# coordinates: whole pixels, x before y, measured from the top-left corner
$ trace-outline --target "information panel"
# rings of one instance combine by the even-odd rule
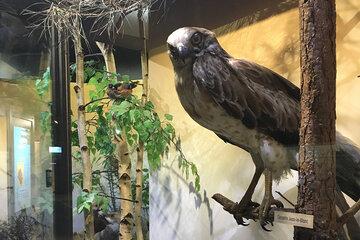
[[[30,129],[22,127],[15,126],[14,129],[14,174],[15,210],[16,213],[22,209],[27,208],[31,206],[31,156],[30,133]]]

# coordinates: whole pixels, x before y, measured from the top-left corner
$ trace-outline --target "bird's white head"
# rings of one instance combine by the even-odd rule
[[[183,67],[189,64],[192,64],[196,58],[204,53],[207,50],[211,51],[215,44],[218,49],[219,45],[214,33],[208,30],[203,28],[193,27],[184,27],[176,30],[171,34],[169,36],[167,40],[168,52],[169,55],[175,68],[179,67]]]

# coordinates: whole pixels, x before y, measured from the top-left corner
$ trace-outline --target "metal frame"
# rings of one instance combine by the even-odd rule
[[[53,153],[54,193],[54,236],[56,240],[68,240],[72,239],[73,235],[72,192],[72,176],[71,153],[71,136],[70,132],[71,128],[70,111],[70,91],[69,93],[70,82],[68,68],[69,70],[68,51],[68,39],[53,27],[51,34],[51,65],[52,87],[52,134],[53,146],[60,147],[62,151],[59,153]]]

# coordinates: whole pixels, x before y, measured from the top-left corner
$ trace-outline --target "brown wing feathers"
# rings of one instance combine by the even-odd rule
[[[279,75],[264,67],[253,63],[241,60],[237,60],[219,57],[206,52],[203,56],[197,58],[194,64],[193,73],[196,83],[206,87],[216,102],[230,115],[241,120],[246,127],[257,130],[263,133],[271,136],[276,140],[286,145],[296,145],[298,142],[299,105],[300,93],[297,87]]]

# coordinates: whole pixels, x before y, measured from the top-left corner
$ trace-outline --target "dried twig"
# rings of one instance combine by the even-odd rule
[[[114,37],[119,34],[120,34],[123,29],[126,18],[129,13],[142,9],[145,11],[151,7],[156,1],[144,0],[63,0],[55,1],[45,0],[42,2],[38,2],[31,5],[22,12],[22,14],[27,16],[30,23],[31,35],[36,30],[41,30],[40,37],[46,36],[46,34],[53,26],[57,29],[68,34],[68,35],[74,39],[79,33],[79,27],[78,22],[80,21],[81,38],[88,44],[87,37],[82,24],[84,20],[89,20],[92,24],[90,29],[90,33],[100,35],[105,33],[110,37]]]

